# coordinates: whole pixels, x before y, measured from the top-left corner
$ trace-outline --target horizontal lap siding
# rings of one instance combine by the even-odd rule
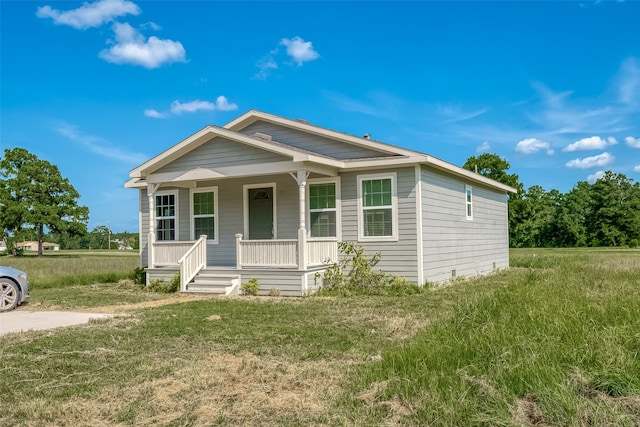
[[[258,133],[266,134],[271,136],[273,141],[278,142],[338,159],[350,159],[380,157],[388,157],[389,155],[367,148],[336,141],[316,135],[292,129],[282,126],[270,123],[258,121],[244,128],[241,132],[249,134]]]
[[[291,160],[290,158],[277,154],[243,144],[217,137],[205,143],[160,169],[156,173],[189,171],[198,167],[212,169],[219,167],[250,165]]]
[[[368,254],[381,253],[381,258],[376,268],[390,274],[402,276],[413,282],[418,282],[418,274],[416,214],[416,191],[415,168],[407,168],[383,170],[377,170],[370,173],[380,174],[396,172],[397,176],[398,220],[398,241],[388,242],[358,242],[358,229],[357,176],[370,174],[368,173],[346,173],[341,175],[342,209],[342,240],[354,242],[365,247]]]
[[[494,262],[497,269],[508,267],[508,225],[506,195],[478,185],[472,185],[473,203],[473,220],[466,220],[465,182],[454,177],[422,166],[423,244],[423,265],[426,280],[432,282],[442,282],[452,278],[452,270],[456,269],[456,277],[473,276],[492,272]]]

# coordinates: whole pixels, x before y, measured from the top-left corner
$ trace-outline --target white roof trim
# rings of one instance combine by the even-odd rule
[[[281,155],[289,157],[295,162],[300,162],[309,161],[319,163],[330,166],[341,167],[343,162],[320,155],[315,155],[312,153],[294,149],[279,143],[264,140],[234,131],[218,127],[208,126],[194,134],[130,171],[130,177],[135,178],[141,178],[189,152],[215,137],[219,137],[238,142]]]

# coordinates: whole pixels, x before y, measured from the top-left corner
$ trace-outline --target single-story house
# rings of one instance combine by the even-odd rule
[[[16,244],[17,249],[20,249],[30,251],[38,251],[38,241],[24,241]],[[57,251],[60,249],[60,245],[56,243],[44,242],[43,241],[42,246],[43,250],[50,250]]]
[[[251,110],[221,127],[207,126],[132,170],[125,186],[139,190],[141,266],[147,268],[147,282],[157,278],[169,279],[177,271],[181,271],[181,291],[186,292],[206,292],[235,293],[242,282],[257,278],[262,294],[276,287],[282,295],[306,295],[321,286],[323,270],[338,257],[338,241],[349,241],[366,248],[367,253],[382,253],[377,267],[389,274],[398,274],[417,284],[444,282],[454,278],[480,275],[508,267],[508,224],[507,195],[513,188],[423,153],[314,125],[305,120],[285,118],[259,111]]]

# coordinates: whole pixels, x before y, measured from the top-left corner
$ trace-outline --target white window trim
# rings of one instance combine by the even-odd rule
[[[465,216],[467,220],[473,220],[473,203],[474,199],[472,186],[468,185],[465,185],[464,198],[465,206],[464,204],[465,212]],[[471,201],[467,201],[467,193],[471,191]],[[471,215],[469,215],[469,205],[471,209]]]
[[[153,195],[154,199],[154,215],[153,215],[155,235],[154,238],[157,242],[171,242],[180,241],[179,226],[179,190],[166,190],[164,191],[158,191]],[[161,218],[172,218],[170,217],[158,217],[156,214],[155,209],[157,209],[157,197],[165,195],[174,195],[175,211],[175,240],[157,240],[158,227],[157,221]]]
[[[215,238],[213,239],[207,238],[207,243],[215,244],[219,244],[219,222],[218,199],[218,187],[215,186],[211,187],[206,187],[190,189],[190,199],[189,203],[190,215],[190,237],[196,240],[200,237],[194,235],[195,227],[195,219],[196,217],[194,213],[194,193],[204,193],[213,192],[214,196],[214,212],[213,216],[214,220],[214,228]]]
[[[369,174],[357,176],[357,204],[358,210],[357,214],[358,236],[358,240],[363,242],[382,241],[398,241],[398,213],[397,190],[397,175],[396,171],[391,173]],[[362,192],[362,182],[376,179],[391,179],[392,199],[392,203],[391,207],[392,211],[392,230],[393,232],[391,236],[364,236],[364,228]]]
[[[308,240],[317,241],[341,241],[341,194],[340,177],[334,177],[332,178],[316,178],[307,180],[306,191],[306,216],[307,236]],[[326,184],[329,183],[334,183],[336,187],[336,233],[336,237],[311,237],[311,220],[310,197],[310,186],[316,184]]]
[[[243,224],[244,234],[243,239],[248,240],[249,232],[249,204],[248,195],[250,189],[263,188],[272,188],[273,198],[273,240],[277,239],[278,234],[277,223],[278,225],[277,214],[276,182],[269,182],[271,183],[247,184],[243,185]]]

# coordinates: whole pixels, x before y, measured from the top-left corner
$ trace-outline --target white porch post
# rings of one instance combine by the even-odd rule
[[[153,245],[155,242],[155,194],[160,184],[148,184],[147,188],[149,211],[149,228],[147,245],[148,255],[147,263],[149,268],[153,268],[155,264],[154,261],[154,254]]]
[[[305,270],[307,265],[306,254],[306,198],[306,182],[310,173],[305,170],[298,170],[296,175],[290,173],[291,175],[296,181],[299,187],[299,218],[298,241],[298,268],[301,270]]]
[[[243,236],[243,234],[237,233],[239,234],[235,234],[236,242],[236,267],[237,269],[241,269],[242,263],[242,258],[241,256],[242,252],[241,243]]]

